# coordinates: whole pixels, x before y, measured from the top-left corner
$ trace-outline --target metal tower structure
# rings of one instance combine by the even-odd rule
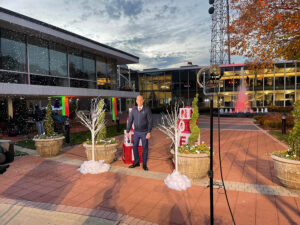
[[[230,41],[230,37],[226,30],[229,25],[229,0],[209,0],[209,3],[213,6],[209,10],[212,19],[211,30],[211,39],[210,60],[210,64],[214,65],[231,64],[230,55],[230,47],[225,43]]]

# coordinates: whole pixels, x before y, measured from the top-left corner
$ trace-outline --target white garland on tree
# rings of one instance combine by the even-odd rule
[[[80,172],[84,174],[86,173],[90,173],[95,174],[105,172],[109,170],[110,166],[109,164],[105,164],[102,160],[98,161],[95,161],[95,138],[98,132],[106,125],[106,121],[104,120],[100,121],[101,115],[105,114],[104,104],[102,107],[99,107],[100,98],[96,98],[91,100],[91,105],[89,114],[84,113],[86,112],[80,111],[76,111],[76,114],[78,118],[79,118],[81,123],[89,129],[91,133],[92,143],[92,160],[84,162],[79,169]]]
[[[175,157],[175,170],[174,170],[171,175],[170,173],[164,181],[167,186],[171,189],[178,190],[178,191],[185,190],[190,187],[191,187],[191,180],[186,176],[181,174],[178,170],[178,152],[179,140],[181,133],[181,128],[180,124],[177,124],[179,118],[178,113],[179,115],[179,105],[176,101],[174,108],[169,113],[168,109],[166,114],[162,114],[162,122],[158,125],[158,129],[162,132],[166,134],[172,141],[174,145],[175,149],[174,153]]]

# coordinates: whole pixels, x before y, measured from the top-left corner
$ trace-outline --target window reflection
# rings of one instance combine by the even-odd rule
[[[70,81],[70,85],[71,87],[84,88],[96,88],[96,82],[81,80],[71,79]]]
[[[30,83],[33,85],[38,85],[55,86],[68,86],[68,82],[67,79],[63,78],[53,77],[49,76],[45,76],[31,75],[30,78]]]
[[[82,60],[81,54],[79,50],[72,49],[69,53],[69,69],[70,77],[75,78],[79,78],[84,79],[83,73],[83,69]]]
[[[50,43],[50,47],[49,51],[50,57],[50,74],[53,75],[58,76],[67,77],[67,58],[66,47],[54,43]]]
[[[83,75],[84,79],[92,80],[94,81],[96,80],[95,61],[93,55],[92,55],[85,53],[83,55]]]
[[[108,60],[107,69],[108,78],[108,83],[109,83],[111,88],[114,89],[118,89],[119,86],[118,81],[117,69],[116,60],[114,59],[109,58]]]
[[[1,69],[7,70],[18,71],[22,71],[22,72],[26,71],[26,52],[25,35],[20,34],[3,29],[1,29],[1,33],[0,52],[1,50],[0,59],[0,63]]]
[[[49,75],[49,59],[48,46],[48,42],[34,37],[29,37],[28,51],[29,57],[29,68],[31,73],[40,74],[44,74]]]
[[[0,71],[0,82],[7,83],[19,83],[23,84],[27,83],[27,74],[19,73],[8,72]]]

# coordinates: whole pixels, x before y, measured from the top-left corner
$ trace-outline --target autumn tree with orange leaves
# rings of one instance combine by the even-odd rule
[[[268,62],[280,59],[289,60],[300,60],[300,0],[231,0],[231,19],[228,31],[230,35],[230,42],[231,50],[233,55],[241,55],[251,59],[257,62]]]

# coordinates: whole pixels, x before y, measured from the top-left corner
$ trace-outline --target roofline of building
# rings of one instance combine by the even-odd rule
[[[121,53],[139,60],[139,57],[133,55],[129,53],[125,52],[121,50],[116,49],[107,45],[103,44],[93,40],[74,33],[55,26],[49,24],[35,19],[18,13],[4,8],[0,7],[0,12],[5,13],[12,16],[37,24],[54,30],[70,35],[89,42],[100,46],[117,52]]]
[[[206,65],[202,66],[187,66],[175,68],[166,68],[162,69],[156,68],[150,69],[138,70],[135,72],[142,73],[149,73],[156,72],[173,71],[185,70],[196,69],[200,69]],[[241,64],[228,64],[220,65],[221,68],[230,67],[239,67],[248,65],[245,63],[239,63]],[[293,63],[294,62],[296,61],[292,60],[288,60],[289,61],[276,62],[273,64]],[[298,62],[300,62],[300,61],[296,60],[297,63]]]
[[[109,97],[132,98],[136,98],[140,93],[138,92],[126,91],[99,89],[79,88],[73,87],[51,86],[37,85],[19,84],[7,83],[0,83],[0,96],[65,96],[88,97],[99,97],[97,96],[105,97]]]

